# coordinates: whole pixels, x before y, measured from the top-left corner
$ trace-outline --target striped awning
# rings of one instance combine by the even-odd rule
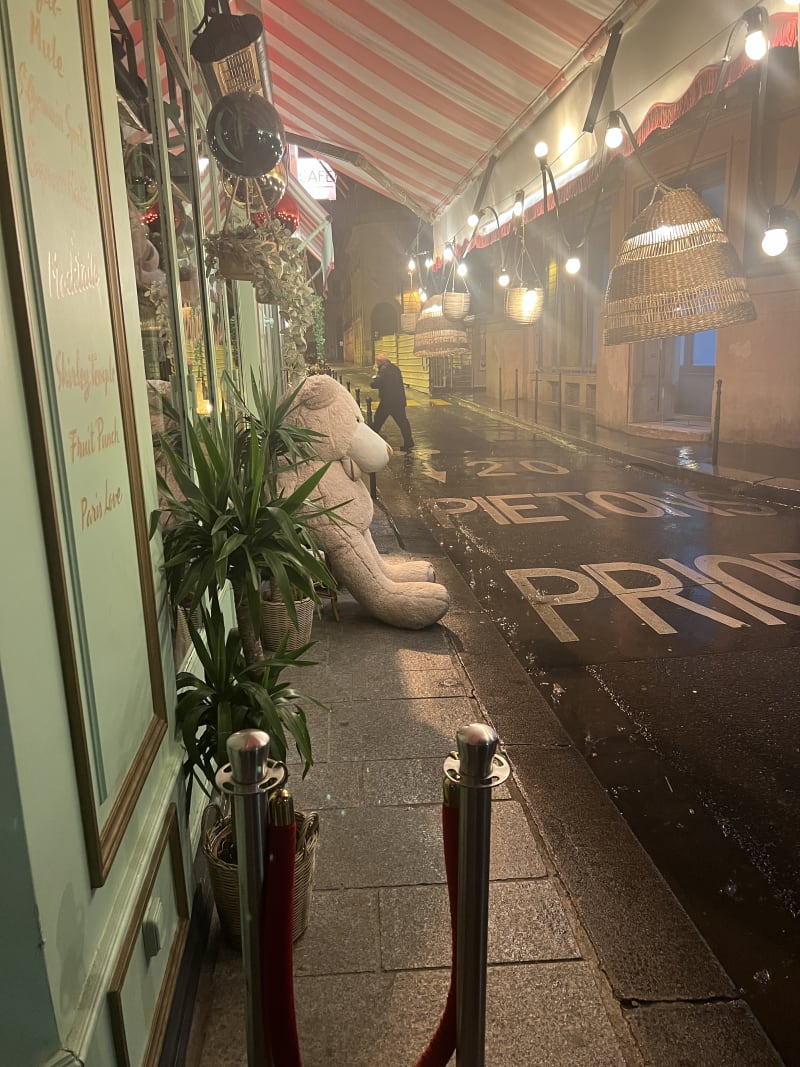
[[[264,20],[275,102],[290,135],[343,172],[407,204],[423,218],[431,219],[512,139],[515,129],[559,93],[607,42],[605,26],[647,0],[454,0],[235,0],[230,11],[258,14]],[[324,149],[325,145],[345,150],[339,154]]]

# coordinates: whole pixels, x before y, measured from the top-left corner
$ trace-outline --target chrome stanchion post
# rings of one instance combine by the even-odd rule
[[[236,840],[241,922],[241,939],[245,982],[248,1067],[271,1067],[271,1060],[266,1046],[262,1009],[262,981],[260,961],[266,820],[266,800],[268,792],[284,783],[286,768],[268,759],[270,736],[261,730],[248,729],[236,732],[227,739],[227,751],[230,762],[217,773],[217,786],[232,797]]]
[[[491,789],[505,781],[510,771],[505,758],[497,756],[498,735],[484,723],[474,723],[459,730],[457,734],[457,754],[451,754],[444,766],[445,776],[459,783],[459,848],[456,1000],[457,1067],[485,1067],[485,1022],[488,925],[489,865],[491,830]]]

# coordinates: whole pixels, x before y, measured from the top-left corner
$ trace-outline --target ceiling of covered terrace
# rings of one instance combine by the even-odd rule
[[[233,0],[231,12],[257,14],[264,20],[275,102],[291,138],[347,174],[406,204],[425,220],[431,220],[483,171],[489,158],[503,150],[607,46],[607,28],[650,0],[320,0]]]

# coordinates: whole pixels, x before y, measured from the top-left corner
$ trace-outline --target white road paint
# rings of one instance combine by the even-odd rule
[[[463,498],[447,497],[432,499],[429,503],[438,520],[444,525],[451,526],[450,517],[469,514],[479,508],[491,516],[499,525],[562,522],[574,517],[574,511],[598,521],[612,517],[638,520],[668,517],[689,518],[695,512],[729,518],[740,516],[757,517],[775,516],[777,512],[769,506],[753,501],[722,501],[710,495],[691,491],[683,493],[668,491],[663,498],[642,493],[607,490],[585,491],[554,491],[488,495]],[[532,514],[541,508],[535,501],[557,501],[568,514]]]
[[[800,591],[800,568],[793,567],[788,561],[800,561],[800,553],[785,552],[747,556],[702,555],[695,558],[693,568],[670,558],[659,559],[660,566],[629,561],[583,564],[580,571],[560,568],[514,568],[505,572],[556,638],[562,643],[580,641],[581,637],[562,619],[557,610],[572,605],[590,603],[598,598],[602,587],[659,636],[679,632],[644,601],[662,601],[731,629],[749,628],[751,623],[692,601],[685,596],[684,577],[690,586],[702,585],[713,595],[734,607],[752,620],[770,626],[785,625],[785,621],[772,612],[800,617],[800,605],[777,595],[774,584]],[[736,570],[752,571],[756,582],[761,575],[769,580],[774,591],[770,593],[731,572]],[[573,588],[557,593],[545,592],[554,580],[567,583]],[[623,574],[630,580],[621,581]]]

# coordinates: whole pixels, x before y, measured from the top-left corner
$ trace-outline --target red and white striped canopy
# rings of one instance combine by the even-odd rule
[[[230,11],[258,14],[264,21],[276,105],[290,135],[346,149],[345,157],[315,149],[336,168],[406,203],[424,217],[434,217],[482,169],[491,154],[503,148],[520,122],[558,93],[607,41],[605,29],[622,10],[639,6],[644,0],[451,0],[235,0]]]

